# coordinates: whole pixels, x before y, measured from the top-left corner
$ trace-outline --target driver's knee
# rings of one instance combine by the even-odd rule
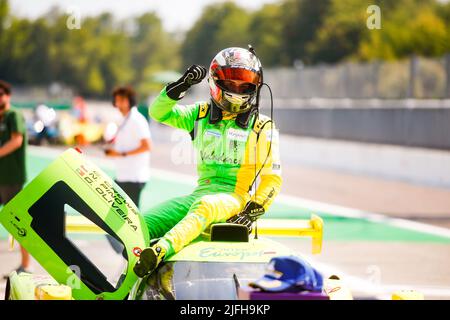
[[[205,195],[195,201],[190,211],[193,212],[201,218],[204,223],[205,228],[212,223],[216,222],[225,221],[230,217],[238,213],[240,208],[242,205],[237,197],[235,197],[230,194],[214,194],[210,195]]]
[[[205,228],[215,220],[216,202],[213,195],[205,195],[198,199],[194,202],[191,208],[191,212],[195,214],[201,221],[202,226]]]

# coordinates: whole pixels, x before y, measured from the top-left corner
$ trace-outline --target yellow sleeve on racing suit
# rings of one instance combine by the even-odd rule
[[[259,135],[256,148],[257,170],[261,169],[260,176],[260,182],[256,181],[257,188],[252,198],[252,200],[264,207],[265,211],[267,211],[277,194],[280,192],[282,183],[280,158],[279,149],[279,133],[273,121],[270,120],[266,117],[262,116],[263,123]]]

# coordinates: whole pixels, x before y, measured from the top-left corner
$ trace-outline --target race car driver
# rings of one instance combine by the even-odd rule
[[[180,79],[166,86],[150,106],[149,113],[154,120],[172,127],[186,130],[191,136],[197,156],[198,185],[192,194],[167,201],[149,210],[144,217],[151,239],[160,238],[155,245],[143,250],[134,270],[139,277],[143,277],[153,271],[163,259],[179,251],[197,237],[212,223],[225,222],[240,223],[246,225],[251,233],[251,224],[260,216],[266,212],[280,190],[282,180],[277,131],[272,119],[258,113],[259,90],[262,84],[262,65],[253,52],[242,48],[228,48],[219,52],[211,62],[208,77],[211,98],[209,102],[200,102],[190,105],[181,105],[177,103],[191,86],[200,83],[207,75],[206,68],[196,65],[190,66]]]

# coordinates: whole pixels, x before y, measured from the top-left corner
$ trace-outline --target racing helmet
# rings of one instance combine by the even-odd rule
[[[262,67],[260,61],[253,53],[246,49],[235,47],[231,47],[221,51],[215,56],[210,65],[209,70],[209,82],[211,98],[216,105],[224,111],[237,114],[243,113],[248,111],[255,105],[259,89],[262,83]]]

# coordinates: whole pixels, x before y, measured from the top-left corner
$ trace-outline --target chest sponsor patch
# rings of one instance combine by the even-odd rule
[[[230,128],[227,133],[227,138],[230,140],[234,140],[244,142],[246,142],[248,137],[248,132],[231,128]]]
[[[211,130],[206,130],[205,132],[205,136],[212,136],[216,138],[220,138],[221,136],[220,132],[215,131]]]

